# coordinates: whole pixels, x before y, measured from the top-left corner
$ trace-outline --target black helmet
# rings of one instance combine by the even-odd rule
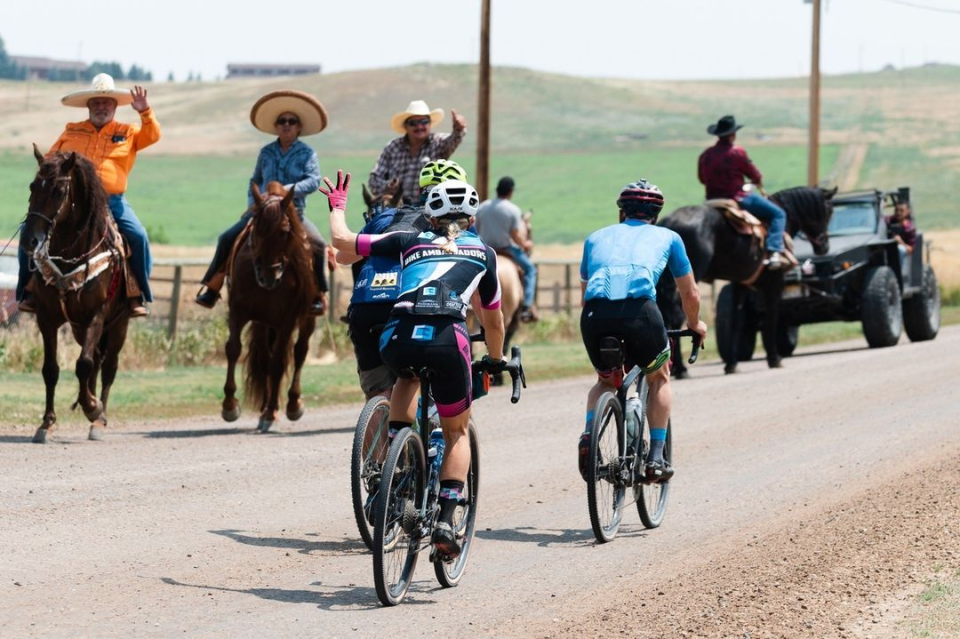
[[[664,205],[664,197],[659,188],[643,179],[624,186],[617,199],[617,205],[627,217],[656,220]]]

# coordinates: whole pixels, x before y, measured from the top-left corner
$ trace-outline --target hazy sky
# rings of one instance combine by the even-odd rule
[[[322,64],[324,73],[425,62],[476,62],[479,55],[479,0],[416,3],[391,0],[283,1],[123,0],[0,0],[0,33],[9,54],[121,62],[125,68],[134,62],[153,72],[155,79],[163,80],[171,70],[180,81],[192,70],[208,80],[225,75],[227,62],[289,62]],[[673,79],[798,76],[809,73],[812,5],[792,0],[492,0],[492,63],[586,76]],[[824,0],[822,66],[824,73],[877,70],[887,64],[914,66],[932,61],[960,64],[960,0]]]

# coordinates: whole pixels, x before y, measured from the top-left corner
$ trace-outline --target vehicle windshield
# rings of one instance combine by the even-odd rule
[[[878,220],[875,207],[873,202],[851,202],[847,203],[840,202],[834,203],[832,217],[828,229],[829,236],[840,236],[860,234],[870,234],[876,232]]]

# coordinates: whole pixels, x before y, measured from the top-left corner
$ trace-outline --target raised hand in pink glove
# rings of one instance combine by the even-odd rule
[[[345,210],[346,206],[350,181],[350,173],[344,174],[342,170],[338,170],[336,187],[333,185],[327,177],[322,178],[328,189],[321,186],[318,190],[328,197],[329,206],[331,211],[335,209]]]

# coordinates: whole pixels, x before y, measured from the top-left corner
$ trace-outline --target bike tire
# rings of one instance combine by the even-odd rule
[[[625,489],[620,473],[621,459],[624,437],[624,420],[622,408],[616,394],[608,392],[600,396],[596,405],[594,421],[591,427],[591,433],[587,472],[587,492],[589,516],[595,537],[600,544],[612,541],[616,536],[622,517]]]
[[[351,491],[355,518],[360,535],[367,547],[372,550],[374,546],[372,525],[368,522],[373,519],[372,514],[369,518],[366,509],[374,510],[375,496],[370,494],[377,492],[374,484],[379,485],[383,465],[389,445],[389,400],[380,396],[374,396],[365,405],[358,419],[354,434],[351,461]]]
[[[662,523],[666,510],[669,494],[669,482],[653,484],[639,482],[634,484],[633,489],[639,516],[644,526],[648,529],[657,528]],[[646,418],[646,408],[648,392],[648,387],[644,379],[641,389],[640,396],[642,409],[641,414],[640,431],[642,439],[641,449],[642,455],[637,463],[642,464],[645,459],[650,447],[650,433],[649,422]],[[664,448],[664,459],[672,464],[673,460],[672,451],[672,421],[668,419],[667,433]]]
[[[419,555],[421,536],[419,511],[423,494],[427,468],[422,440],[418,434],[408,427],[396,435],[387,454],[383,469],[383,476],[375,504],[373,563],[376,592],[381,602],[386,606],[394,606],[402,601],[411,583]]]
[[[468,433],[470,445],[471,461],[465,484],[465,504],[458,507],[454,517],[454,526],[461,548],[461,554],[453,561],[445,562],[438,560],[434,564],[436,576],[440,584],[445,588],[450,588],[458,585],[466,567],[475,531],[478,502],[480,471],[479,440],[478,430],[471,417],[468,428]]]

